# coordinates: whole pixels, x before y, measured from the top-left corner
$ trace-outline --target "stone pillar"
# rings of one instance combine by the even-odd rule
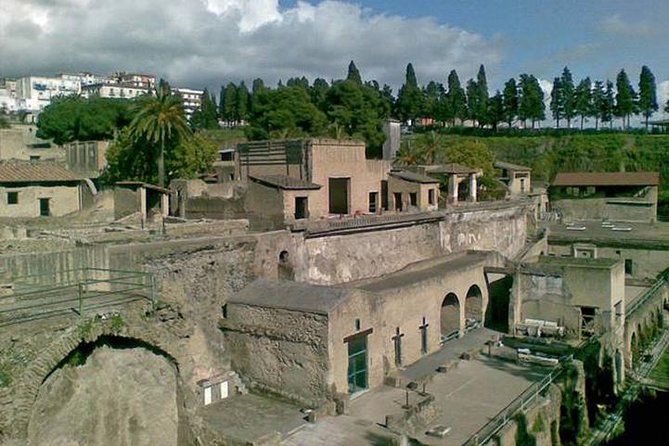
[[[169,214],[169,195],[163,193],[161,196],[161,213],[163,217],[167,217]]]
[[[476,202],[477,200],[477,174],[473,173],[469,175],[469,192],[468,201],[472,202]]]
[[[139,186],[137,190],[139,197],[141,217],[143,221],[146,220],[147,216],[147,190],[143,187]]]
[[[448,181],[448,203],[451,204],[456,205],[458,201],[458,192],[459,186],[458,181],[457,174],[450,174]]]

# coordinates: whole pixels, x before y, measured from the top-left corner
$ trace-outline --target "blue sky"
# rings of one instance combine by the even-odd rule
[[[432,17],[439,23],[454,26],[482,35],[489,40],[500,42],[502,53],[501,61],[480,61],[489,65],[488,73],[492,83],[500,85],[505,79],[527,71],[540,78],[549,80],[558,75],[564,66],[568,65],[575,77],[614,78],[621,68],[625,68],[634,82],[643,64],[649,65],[659,81],[669,79],[669,37],[666,32],[669,21],[669,0],[415,0],[411,1],[391,0],[359,0],[354,2],[370,9],[372,14],[397,15],[408,18]],[[296,1],[283,1],[281,5],[292,6]],[[314,5],[320,2],[310,1]]]
[[[321,77],[330,80],[345,77],[348,62],[354,59],[365,80],[373,79],[397,89],[403,82],[406,63],[413,62],[420,84],[433,80],[445,83],[448,72],[456,68],[463,82],[475,74],[480,63],[485,64],[491,89],[500,88],[507,79],[526,72],[536,75],[548,91],[551,81],[568,64],[576,81],[588,75],[594,79],[612,79],[624,67],[635,85],[642,65],[647,64],[656,76],[662,100],[669,98],[669,60],[666,30],[669,23],[669,0],[356,0],[111,0],[0,0],[0,76],[17,76],[75,71],[88,71],[102,74],[123,70],[155,73],[177,85],[216,91],[227,82],[250,82],[259,76],[270,86],[294,76]]]

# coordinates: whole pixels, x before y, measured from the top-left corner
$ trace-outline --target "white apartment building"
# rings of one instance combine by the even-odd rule
[[[28,76],[29,77],[18,78],[16,86],[16,96],[18,103],[18,108],[33,111],[40,111],[50,104],[52,98],[63,95],[79,94],[81,89],[79,80],[64,78],[60,76],[54,77]]]
[[[202,99],[204,92],[203,90],[199,90],[184,88],[173,88],[172,91],[173,93],[181,95],[183,99],[184,110],[186,115],[189,121],[194,111],[200,109],[202,103]]]
[[[82,96],[88,98],[93,96],[97,96],[103,98],[109,98],[132,99],[148,93],[152,91],[147,88],[139,87],[132,84],[124,83],[105,83],[103,84],[99,84],[83,85],[81,92]]]

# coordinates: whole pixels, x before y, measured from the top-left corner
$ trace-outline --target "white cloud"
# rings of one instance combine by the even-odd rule
[[[292,8],[281,9],[277,0],[127,0],[101,1],[77,0],[1,0],[0,5],[0,58],[4,76],[83,70],[105,73],[118,70],[147,71],[166,77],[176,84],[199,86],[216,86],[232,81],[261,77],[269,84],[294,76],[340,78],[344,76],[349,60],[355,60],[364,78],[397,86],[403,83],[405,64],[413,61],[420,83],[432,79],[444,81],[450,69],[457,69],[462,79],[473,75],[479,64],[485,63],[490,73],[501,58],[501,43],[453,26],[442,24],[431,18],[407,19],[402,17],[373,13],[357,5],[338,1],[324,1],[316,5],[299,2]]]
[[[637,21],[635,22],[623,20],[620,14],[614,14],[603,19],[600,24],[600,30],[606,33],[618,35],[635,36],[649,36],[658,33],[659,29],[644,21]]]

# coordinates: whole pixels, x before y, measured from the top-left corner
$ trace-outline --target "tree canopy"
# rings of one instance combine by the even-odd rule
[[[131,109],[132,101],[121,99],[113,99],[94,97],[87,99],[76,95],[55,98],[40,114],[37,126],[37,137],[45,139],[53,139],[55,144],[61,145],[78,140],[92,140],[111,139],[118,130],[129,123],[133,117],[133,113]]]

